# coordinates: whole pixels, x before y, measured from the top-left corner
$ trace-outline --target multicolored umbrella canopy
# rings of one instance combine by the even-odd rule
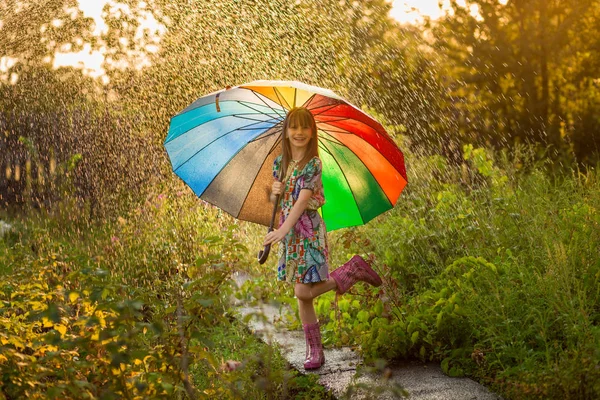
[[[270,189],[273,181],[272,168],[274,160],[281,152],[282,124],[288,110],[297,106],[306,107],[314,115],[318,129],[319,153],[323,167],[323,181],[326,203],[320,210],[328,230],[361,225],[394,206],[407,182],[403,154],[379,123],[329,90],[292,81],[256,81],[203,96],[171,119],[169,131],[164,143],[175,173],[202,199],[217,206],[237,218],[269,226],[273,209],[269,201]]]

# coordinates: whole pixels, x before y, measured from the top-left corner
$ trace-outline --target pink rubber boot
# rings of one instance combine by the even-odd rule
[[[376,287],[380,286],[383,282],[379,276],[360,255],[356,255],[350,259],[350,260],[340,267],[332,272],[330,276],[336,281],[338,294],[343,294],[358,281],[366,282]]]
[[[319,323],[318,322],[313,324],[303,324],[303,327],[307,343],[307,357],[304,363],[305,370],[311,370],[320,368],[325,363],[325,359],[323,349],[321,338]]]

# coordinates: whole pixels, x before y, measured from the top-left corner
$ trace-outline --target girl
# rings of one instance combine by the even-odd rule
[[[325,203],[321,173],[321,162],[318,155],[317,128],[313,115],[305,108],[298,107],[291,109],[283,123],[283,133],[282,154],[276,158],[273,168],[274,181],[271,192],[271,202],[275,202],[277,196],[281,195],[280,203],[281,213],[279,228],[266,234],[264,245],[280,241],[278,268],[278,279],[294,283],[295,296],[298,300],[300,318],[302,322],[307,346],[305,369],[316,369],[323,365],[325,361],[319,326],[313,304],[314,298],[333,289],[339,294],[343,294],[358,281],[363,281],[375,286],[381,285],[381,279],[360,256],[356,255],[344,265],[329,274],[328,269],[328,250],[325,225],[317,210]]]

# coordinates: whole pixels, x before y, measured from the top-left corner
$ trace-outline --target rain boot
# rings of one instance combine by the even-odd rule
[[[304,363],[305,370],[311,370],[320,368],[325,362],[325,360],[321,338],[319,323],[317,321],[316,323],[303,325],[304,332],[308,346],[307,351],[307,357]]]
[[[380,286],[382,282],[381,278],[377,274],[361,256],[356,255],[350,259],[350,260],[340,267],[332,272],[330,275],[336,282],[337,286],[337,294],[341,295],[344,293],[358,281],[364,281],[376,287]]]

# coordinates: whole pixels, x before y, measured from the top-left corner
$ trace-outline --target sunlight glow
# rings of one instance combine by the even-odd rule
[[[392,8],[390,12],[390,16],[401,23],[415,24],[419,24],[424,21],[424,17],[428,17],[433,20],[438,19],[448,13],[452,14],[452,9],[450,4],[450,0],[392,0]],[[472,4],[469,8],[471,15],[480,20],[479,8],[477,4]],[[457,4],[462,7],[466,6],[466,0],[457,0]],[[506,4],[509,0],[499,0],[501,4]]]
[[[14,58],[4,56],[0,58],[0,81],[4,82],[8,81],[10,77],[8,73],[11,67],[15,65],[18,60]]]
[[[5,56],[4,56],[0,58],[0,72],[6,73],[12,66],[16,64],[17,59]]]
[[[78,0],[79,5],[79,9],[83,12],[84,16],[94,19],[95,27],[94,34],[98,36],[108,31],[108,27],[103,18],[102,17],[102,12],[104,7],[108,2],[108,0]]]
[[[55,52],[53,63],[53,68],[68,67],[80,68],[86,75],[96,78],[101,78],[104,84],[108,82],[104,65],[108,64],[112,67],[123,69],[132,67],[138,70],[151,65],[145,54],[157,52],[159,43],[166,30],[165,26],[159,24],[150,11],[146,10],[147,4],[143,1],[137,4],[143,11],[139,21],[139,26],[134,36],[136,50],[128,49],[128,39],[122,38],[118,41],[130,60],[129,62],[122,60],[118,62],[114,62],[108,53],[107,47],[101,45],[105,42],[100,38],[104,34],[108,34],[109,28],[104,18],[110,16],[118,18],[122,16],[131,17],[133,13],[128,5],[112,0],[78,0],[79,9],[85,17],[93,19],[94,23],[93,34],[100,44],[100,49],[92,49],[91,44],[85,44],[82,50],[76,52],[70,51],[69,47],[62,48]],[[67,9],[72,18],[76,17],[78,11],[75,7]],[[55,20],[51,23],[57,27],[65,21]],[[81,46],[82,42],[80,38],[78,42]]]
[[[102,66],[105,59],[106,49],[92,51],[91,44],[85,44],[83,49],[78,52],[56,52],[54,58],[53,67],[56,69],[62,67],[69,67],[69,66],[82,69],[86,75],[96,78],[105,74],[105,71]]]

